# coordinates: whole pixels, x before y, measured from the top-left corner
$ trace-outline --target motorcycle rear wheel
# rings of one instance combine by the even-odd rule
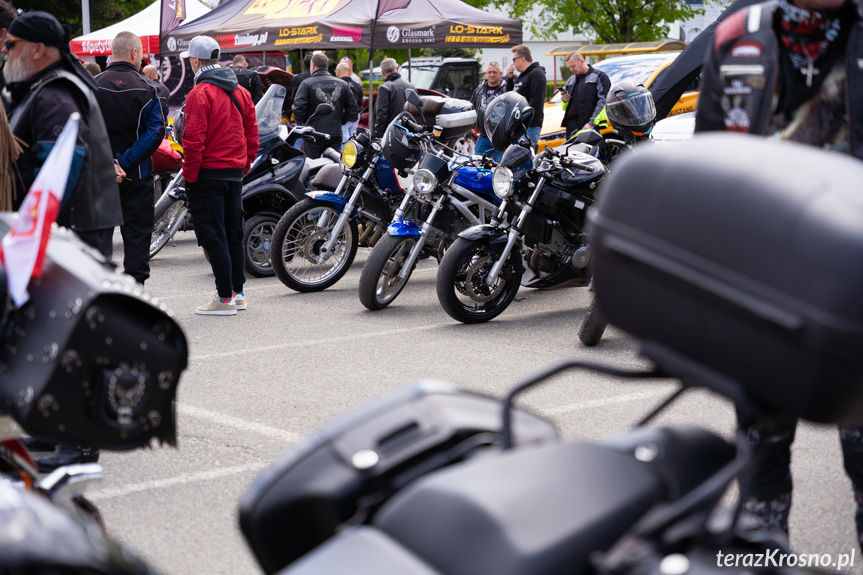
[[[443,309],[453,318],[463,323],[469,324],[486,322],[496,317],[505,310],[515,297],[520,285],[523,269],[519,251],[515,250],[511,253],[495,283],[491,285],[485,284],[484,279],[498,258],[498,250],[493,247],[488,240],[469,240],[460,237],[449,247],[441,261],[437,279],[437,294]]]
[[[594,298],[591,303],[587,313],[578,332],[578,336],[583,345],[590,347],[594,346],[598,344],[608,324],[606,319],[599,309]]]
[[[405,286],[413,269],[408,273],[408,277],[402,280],[399,275],[409,254],[416,244],[417,240],[411,237],[393,236],[387,234],[377,242],[363,268],[359,284],[359,297],[362,304],[370,310],[375,311],[385,308],[396,299]]]
[[[276,216],[268,214],[259,214],[251,217],[244,223],[243,230],[244,263],[246,272],[253,277],[270,277],[274,275],[273,268],[270,262],[270,255],[273,234],[278,221]]]
[[[296,291],[305,293],[324,290],[338,282],[348,271],[355,257],[358,245],[357,221],[351,217],[339,234],[331,255],[322,263],[315,262],[314,257],[331,234],[340,214],[332,204],[308,198],[295,204],[280,219],[274,231],[270,251],[270,263],[275,274],[283,284]],[[317,227],[322,216],[326,216],[325,227]]]
[[[184,200],[176,199],[169,203],[155,217],[154,224],[149,251],[149,259],[153,258],[173,236],[179,228],[188,213],[188,209]]]

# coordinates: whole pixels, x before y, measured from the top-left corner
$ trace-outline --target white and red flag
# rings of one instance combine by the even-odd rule
[[[16,306],[21,306],[29,300],[27,288],[31,278],[40,278],[44,267],[47,245],[51,232],[51,226],[57,219],[69,175],[78,133],[80,114],[76,113],[71,115],[26,196],[11,229],[2,240],[0,247],[0,258],[5,268],[8,290]]]

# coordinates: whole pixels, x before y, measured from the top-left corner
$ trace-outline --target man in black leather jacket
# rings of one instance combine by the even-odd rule
[[[262,96],[262,83],[257,73],[248,69],[246,58],[239,54],[233,57],[233,69],[237,77],[238,83],[249,91],[254,104],[258,103]]]
[[[328,57],[321,53],[315,53],[311,60],[311,76],[303,82],[298,91],[292,107],[294,119],[300,124],[304,124],[321,103],[331,103],[334,109],[330,115],[315,117],[310,124],[316,130],[330,135],[330,139],[325,143],[312,143],[307,141],[303,145],[303,151],[310,158],[319,158],[325,148],[330,147],[338,151],[341,149],[342,135],[342,125],[351,119],[356,117],[358,113],[357,103],[348,86],[341,80],[333,76],[327,71]]]
[[[507,91],[516,91],[527,99],[530,106],[534,109],[534,113],[531,125],[527,127],[527,133],[536,151],[544,117],[544,105],[546,98],[547,79],[544,68],[532,60],[531,52],[528,46],[521,44],[510,49],[513,55],[513,64],[507,67],[506,74]],[[515,71],[519,72],[517,79],[513,76]]]
[[[374,122],[373,137],[382,137],[388,126],[395,117],[404,110],[404,105],[407,101],[406,90],[415,88],[411,83],[403,79],[397,71],[399,67],[393,58],[386,58],[381,63],[381,71],[385,79],[378,87],[374,102]]]
[[[23,14],[11,23],[4,50],[7,55],[3,73],[11,99],[10,124],[14,134],[24,142],[24,150],[18,159],[13,180],[13,210],[17,210],[71,114],[77,112],[81,114],[79,133],[68,184],[65,190],[57,223],[75,231],[82,240],[110,258],[112,251],[112,230],[123,222],[117,183],[126,175],[120,166],[113,163],[109,139],[95,93],[97,88],[91,76],[72,56],[69,50],[69,34],[51,14],[36,11]],[[60,445],[51,455],[37,461],[40,472],[47,472],[64,465],[98,460],[99,452],[89,447]]]
[[[4,51],[8,56],[3,72],[10,98],[10,125],[14,134],[24,142],[25,148],[17,163],[17,174],[13,182],[13,210],[17,210],[70,115],[76,111],[82,114],[75,156],[57,223],[73,230],[85,241],[110,258],[112,251],[112,229],[123,222],[117,183],[125,174],[119,167],[115,166],[105,125],[95,94],[97,87],[93,79],[70,53],[68,34],[54,17],[47,13],[35,11],[23,14],[12,22]]]
[[[714,42],[702,71],[703,81],[696,114],[696,132],[720,130],[763,135],[835,150],[863,159],[863,13],[859,0],[775,0],[741,9],[724,19],[715,30]],[[738,424],[752,444],[759,464],[749,482],[745,507],[752,515],[755,527],[787,531],[792,498],[791,451],[798,421],[765,421],[738,411]],[[863,545],[863,428],[842,429],[840,435],[845,469],[851,479],[857,506],[855,516],[859,542]]]

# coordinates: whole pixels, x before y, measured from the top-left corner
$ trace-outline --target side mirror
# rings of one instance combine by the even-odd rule
[[[407,100],[421,111],[423,107],[423,102],[419,95],[416,91],[412,89],[408,89],[406,92]]]
[[[327,116],[332,114],[334,110],[333,104],[325,103],[320,103],[317,107],[313,115],[320,116]]]

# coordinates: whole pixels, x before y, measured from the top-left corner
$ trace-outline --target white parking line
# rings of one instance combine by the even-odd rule
[[[545,415],[552,416],[599,407],[645,399],[652,399],[672,394],[671,390],[654,390],[614,396],[606,398],[592,400],[588,400],[548,409],[542,409],[541,413]]]
[[[453,326],[453,322],[448,322],[429,325],[398,329],[389,329],[378,332],[364,332],[341,336],[333,336],[318,340],[304,340],[264,346],[258,346],[248,349],[238,349],[217,353],[194,355],[190,357],[190,362],[196,362],[213,359],[237,356],[247,356],[251,353],[256,353],[294,348],[322,346],[329,348],[336,342],[363,340],[403,333],[414,333],[418,331],[431,330]]]
[[[222,413],[186,405],[178,405],[177,410],[180,414],[187,415],[201,419],[205,419],[221,425],[236,428],[244,432],[253,432],[268,437],[282,440],[289,444],[297,443],[303,436],[300,434],[252,421],[246,420]]]
[[[137,493],[218,479],[233,475],[257,472],[269,465],[271,461],[260,461],[238,466],[208,470],[161,479],[152,480],[134,484],[128,484],[112,488],[100,490],[87,490],[87,498],[96,502],[113,498],[126,496]]]

